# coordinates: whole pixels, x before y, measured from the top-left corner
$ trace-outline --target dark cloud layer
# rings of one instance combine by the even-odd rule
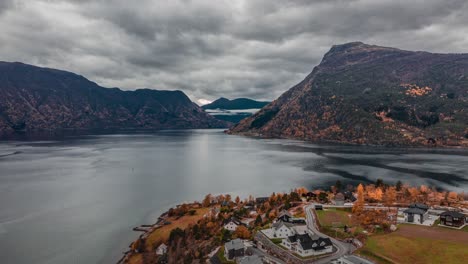
[[[219,97],[251,97],[257,99],[273,99],[304,78],[320,60],[331,45],[352,41],[358,41],[413,50],[424,50],[436,52],[468,52],[468,2],[464,0],[416,0],[410,1],[380,0],[279,1],[263,0],[202,0],[198,1],[182,0],[142,0],[135,2],[124,0],[67,0],[0,0],[0,60],[16,61],[69,70],[86,76],[104,86],[128,89],[147,87],[158,89],[181,89],[193,99],[215,99]]]

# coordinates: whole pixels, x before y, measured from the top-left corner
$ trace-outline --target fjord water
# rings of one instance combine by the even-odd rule
[[[234,195],[266,195],[272,192],[288,191],[294,187],[326,188],[339,179],[345,184],[374,181],[379,177],[388,182],[402,181],[412,184],[424,184],[457,191],[468,191],[468,151],[453,149],[406,149],[312,144],[288,140],[268,140],[226,135],[220,130],[186,130],[182,131],[163,131],[152,134],[129,134],[70,137],[65,139],[41,141],[0,141],[0,258],[3,263],[115,263],[130,243],[138,234],[130,230],[135,226],[154,222],[160,214],[171,206],[184,201],[201,200],[206,193],[230,193]]]

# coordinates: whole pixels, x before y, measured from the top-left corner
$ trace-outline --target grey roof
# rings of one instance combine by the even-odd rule
[[[440,216],[450,216],[456,218],[464,218],[465,216],[465,215],[459,212],[453,211],[446,211],[442,213],[441,212]]]
[[[426,213],[426,210],[420,209],[421,208],[412,207],[414,208],[409,208],[403,211],[404,213],[411,214],[417,214],[422,215]]]
[[[261,259],[258,255],[253,255],[251,256],[247,256],[241,259],[239,263],[242,264],[263,264],[263,263]]]
[[[235,239],[225,243],[225,247],[227,251],[234,249],[234,250],[238,250],[244,248],[244,244],[242,240],[240,239]]]
[[[430,207],[424,204],[418,203],[412,203],[414,204],[410,204],[409,207],[410,208],[418,208],[424,210],[426,210],[426,212],[429,208]]]
[[[311,249],[315,250],[319,250],[323,249],[327,246],[331,246],[332,244],[330,238],[314,237],[313,239],[309,234],[305,233],[307,234],[296,234],[292,236],[288,237],[288,240],[293,243],[296,242],[300,243],[303,249],[306,250]]]
[[[281,221],[281,220],[278,221],[272,224],[272,227],[276,229],[282,226],[283,225],[284,225],[288,227],[293,227],[294,225],[290,223]]]
[[[235,223],[237,225],[244,225],[240,220],[234,217],[232,217],[224,221],[224,225],[225,225],[231,222]]]
[[[290,218],[293,217],[288,211],[284,210],[279,214],[278,218],[282,217],[283,216],[289,216]]]

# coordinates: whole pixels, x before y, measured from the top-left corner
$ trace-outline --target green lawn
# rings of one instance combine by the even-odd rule
[[[351,214],[350,209],[344,208],[330,208],[332,209],[320,210],[316,210],[317,218],[321,228],[319,229],[325,234],[337,238],[343,239],[351,236],[351,234],[344,232],[344,226],[352,227],[353,225],[350,217],[348,216]]]
[[[425,227],[413,225],[401,225],[398,231],[388,234],[370,236],[367,241],[364,247],[358,250],[359,253],[373,259],[378,263],[457,263],[461,263],[468,258],[468,242],[464,237],[465,235],[463,231],[447,230],[435,227]]]
[[[281,238],[274,238],[270,239],[274,244],[281,244],[283,239]]]
[[[333,208],[331,209],[321,210],[317,210],[316,212],[318,219],[319,222],[322,227],[342,227],[345,225],[351,226],[351,219],[348,215],[352,214],[351,213],[349,209]]]

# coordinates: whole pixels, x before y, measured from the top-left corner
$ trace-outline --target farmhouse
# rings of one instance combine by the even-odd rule
[[[225,243],[225,248],[224,255],[225,253],[225,258],[231,260],[238,257],[243,257],[245,253],[244,244],[242,240],[240,239],[235,239]]]
[[[226,229],[233,232],[234,231],[236,230],[238,226],[242,225],[246,225],[239,220],[239,219],[232,217],[224,222],[224,229]]]
[[[313,256],[332,252],[333,248],[331,240],[328,238],[323,238],[317,236],[313,238],[307,233],[303,234],[297,234],[288,237],[282,240],[282,245],[292,251],[303,257]]]
[[[294,235],[296,233],[294,229],[293,224],[284,222],[282,221],[278,221],[272,225],[272,229],[274,233],[273,236],[273,237],[280,238],[286,238],[286,237]]]
[[[465,223],[465,215],[461,213],[453,211],[446,211],[440,214],[440,224],[443,225],[454,227],[460,227],[464,225]]]
[[[405,222],[423,224],[424,221],[428,219],[428,212],[427,212],[429,208],[427,205],[421,204],[415,203],[417,204],[411,204],[408,209],[407,209],[403,211],[405,220]]]

